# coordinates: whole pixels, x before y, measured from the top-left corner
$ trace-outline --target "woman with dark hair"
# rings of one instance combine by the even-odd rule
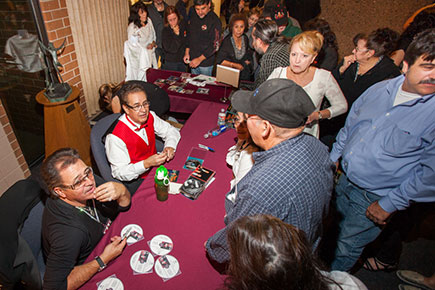
[[[240,80],[251,80],[253,51],[250,49],[248,37],[244,33],[247,26],[247,18],[242,14],[236,14],[231,17],[229,25],[230,34],[226,37],[225,36],[217,55],[217,63],[222,65],[240,70]]]
[[[129,25],[127,29],[128,40],[124,43],[124,55],[126,59],[127,69],[127,75],[126,80],[136,79],[137,80],[146,80],[145,72],[150,66],[157,68],[157,62],[155,54],[156,42],[156,35],[151,20],[148,16],[147,6],[143,2],[139,1],[130,8]]]
[[[375,30],[368,35],[362,34],[357,34],[353,40],[355,47],[351,55],[345,56],[343,61],[339,65],[333,72],[333,74],[340,86],[347,100],[350,107],[353,103],[367,88],[376,83],[383,80],[395,77],[400,75],[400,70],[388,56],[394,49],[399,35],[394,31],[388,28],[384,28]]]
[[[321,33],[324,39],[323,45],[315,61],[314,66],[325,69],[331,71],[337,66],[338,58],[338,47],[335,33],[331,29],[329,24],[325,19],[318,18],[307,21],[304,27],[306,31],[311,30],[315,30]]]
[[[122,112],[122,108],[120,102],[119,96],[115,93],[121,88],[124,83],[125,82],[120,82],[119,84],[111,83],[104,84],[99,87],[99,93],[100,97],[99,101],[100,107],[102,110],[114,113],[120,113]]]
[[[186,27],[185,22],[181,19],[178,10],[173,6],[166,6],[164,14],[164,27],[162,33],[162,43],[163,49],[165,53],[165,62],[162,69],[184,72],[186,71],[186,66],[183,60],[184,55],[187,41],[186,34]]]
[[[353,42],[355,46],[351,55],[345,56],[342,61],[332,72],[348,102],[349,111],[354,101],[368,88],[376,83],[386,79],[393,78],[401,74],[400,70],[389,57],[395,46],[399,35],[394,31],[388,28],[384,28],[375,30],[368,35],[362,34],[358,34],[354,37]],[[325,121],[322,125],[322,130],[320,140],[331,148],[332,145],[339,130],[344,126],[347,115],[346,113],[334,119]]]
[[[225,17],[226,23],[229,24],[231,16],[235,14],[237,14],[244,13],[245,1],[243,0],[226,0],[222,8],[223,8],[223,13]]]
[[[227,236],[231,256],[228,271],[228,277],[225,282],[226,289],[243,290],[289,290],[293,289],[304,290],[322,290],[341,289],[345,290],[356,289],[367,289],[359,279],[345,272],[334,271],[329,273],[320,270],[320,266],[309,245],[304,232],[291,225],[287,224],[275,217],[268,215],[244,216],[234,222],[228,229]]]

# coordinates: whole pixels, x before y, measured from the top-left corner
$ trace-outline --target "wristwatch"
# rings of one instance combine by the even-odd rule
[[[101,271],[107,267],[107,266],[99,256],[96,256],[95,259],[99,265],[100,266],[98,271],[100,272]]]
[[[318,111],[319,120],[321,120],[323,118],[322,115],[321,111]]]

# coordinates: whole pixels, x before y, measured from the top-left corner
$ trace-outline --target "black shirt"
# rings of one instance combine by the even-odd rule
[[[186,26],[184,21],[180,21],[179,28],[180,30],[179,35],[176,35],[173,30],[168,26],[164,26],[162,34],[162,45],[165,52],[165,61],[172,62],[183,62],[183,57],[184,57],[187,40],[187,35]]]
[[[44,277],[43,289],[67,289],[67,277],[76,265],[81,265],[92,251],[100,240],[109,217],[113,220],[118,210],[126,210],[130,207],[124,208],[120,208],[115,200],[109,203],[101,203],[95,200],[96,209],[100,222],[96,221],[75,207],[59,199],[50,199],[47,200],[43,215],[42,226],[43,247],[44,253],[47,258],[46,263],[46,269]],[[95,176],[97,186],[105,182],[100,177]],[[92,200],[88,200],[88,205],[92,205]]]
[[[202,55],[203,55],[207,58],[198,66],[203,67],[213,66],[214,62],[214,55],[219,50],[220,40],[222,29],[221,21],[213,11],[211,11],[201,19],[197,14],[195,10],[191,15],[187,29],[188,40],[187,45],[190,49],[190,61]]]
[[[378,63],[371,69],[364,74],[359,76],[355,80],[355,76],[357,73],[357,63],[355,62],[348,67],[346,71],[342,74],[340,74],[339,69],[342,65],[343,61],[332,71],[334,77],[337,81],[342,91],[348,102],[348,107],[350,108],[354,101],[367,89],[374,84],[383,80],[393,78],[401,74],[400,70],[388,56],[384,56],[380,62]]]
[[[243,34],[242,36],[245,43],[245,53],[241,59],[237,59],[235,55],[235,51],[231,41],[232,35],[230,34],[223,40],[221,46],[217,55],[217,64],[221,64],[225,60],[243,65],[244,69],[240,73],[240,80],[250,80],[252,71],[253,57],[253,52],[249,46],[249,40],[247,36]],[[248,66],[244,61],[249,61],[250,63]]]

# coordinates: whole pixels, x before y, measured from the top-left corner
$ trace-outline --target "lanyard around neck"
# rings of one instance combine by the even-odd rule
[[[95,216],[91,214],[83,207],[75,206],[79,211],[83,212],[89,216],[90,218],[104,226],[104,224],[100,221],[95,205],[95,201],[96,200],[92,199],[93,204],[92,209],[90,209],[91,213],[93,210],[93,212],[95,215]],[[90,208],[90,206],[88,207]]]

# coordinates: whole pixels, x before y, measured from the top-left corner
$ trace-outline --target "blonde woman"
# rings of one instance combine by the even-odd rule
[[[290,65],[287,67],[280,67],[275,69],[269,77],[269,79],[278,78],[286,78],[291,80],[303,88],[310,97],[316,109],[308,118],[306,125],[305,132],[319,138],[319,121],[322,119],[329,119],[345,113],[348,108],[347,102],[338,84],[330,72],[326,70],[317,68],[312,65],[322,47],[323,43],[323,36],[318,31],[306,31],[294,37],[290,44]],[[330,104],[329,108],[322,109],[321,107],[324,96],[326,97]]]

